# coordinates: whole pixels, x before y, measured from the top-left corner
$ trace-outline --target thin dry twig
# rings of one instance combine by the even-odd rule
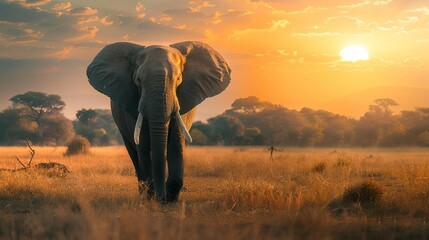
[[[18,162],[22,165],[24,169],[30,168],[31,166],[32,161],[35,155],[35,151],[31,146],[28,139],[24,139],[26,140],[27,147],[28,145],[30,155],[30,159],[28,163],[27,162],[27,166],[17,157],[15,157]]]
[[[28,163],[28,167],[31,167],[31,163],[35,155],[35,151],[31,146],[27,138],[26,141],[27,145],[29,148],[29,152],[31,156],[31,157]]]
[[[28,167],[24,165],[21,160],[17,157],[16,156],[16,160],[25,168],[26,168]]]

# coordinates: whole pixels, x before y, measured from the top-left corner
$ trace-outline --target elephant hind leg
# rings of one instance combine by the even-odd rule
[[[178,201],[179,194],[183,186],[184,164],[183,159],[184,137],[177,122],[175,121],[171,121],[169,129],[168,144],[167,154],[168,168],[168,176],[166,184],[166,202],[173,202]]]

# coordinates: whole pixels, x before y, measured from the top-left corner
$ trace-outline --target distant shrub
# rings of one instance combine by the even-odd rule
[[[347,202],[373,203],[380,201],[384,192],[382,187],[376,182],[372,180],[368,180],[361,183],[355,185],[351,187],[347,188],[343,194],[343,200]]]
[[[327,164],[324,162],[320,162],[316,164],[312,167],[312,172],[321,173],[325,172],[327,168]]]
[[[81,154],[88,154],[90,151],[90,142],[84,137],[77,135],[79,136],[74,137],[68,144],[67,147],[68,147],[66,152],[65,155],[67,156]]]
[[[350,161],[343,158],[338,158],[336,163],[335,166],[338,167],[348,167],[352,164],[351,163]]]

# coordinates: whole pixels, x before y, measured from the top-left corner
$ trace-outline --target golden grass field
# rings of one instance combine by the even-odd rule
[[[34,147],[36,155],[32,164],[53,161],[67,165],[70,171],[65,178],[35,170],[16,172],[0,171],[0,239],[381,239],[426,239],[429,235],[429,149],[286,149],[274,153],[275,159],[270,161],[268,150],[263,147],[246,148],[230,147],[188,147],[186,152],[185,183],[179,204],[161,205],[140,198],[132,166],[124,147],[93,147],[90,155],[67,157],[63,156],[65,147]],[[380,200],[363,204],[356,202],[342,203],[341,197],[347,188],[366,180],[371,180],[382,187],[383,193]],[[0,152],[0,168],[12,169],[21,167],[14,156],[24,160],[30,158],[26,147],[1,147]]]

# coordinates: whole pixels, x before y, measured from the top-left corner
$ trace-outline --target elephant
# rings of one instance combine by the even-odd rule
[[[118,42],[105,46],[95,57],[88,67],[86,72],[90,85],[101,93],[110,97],[111,110],[115,122],[121,134],[125,146],[133,164],[138,182],[138,188],[141,195],[162,203],[178,202],[180,192],[183,186],[185,140],[192,142],[189,131],[196,114],[197,106],[207,98],[217,95],[226,89],[231,79],[231,70],[224,58],[214,49],[207,44],[196,41],[184,41],[166,46],[160,45],[143,46],[127,42]],[[168,167],[168,177],[165,171]]]

